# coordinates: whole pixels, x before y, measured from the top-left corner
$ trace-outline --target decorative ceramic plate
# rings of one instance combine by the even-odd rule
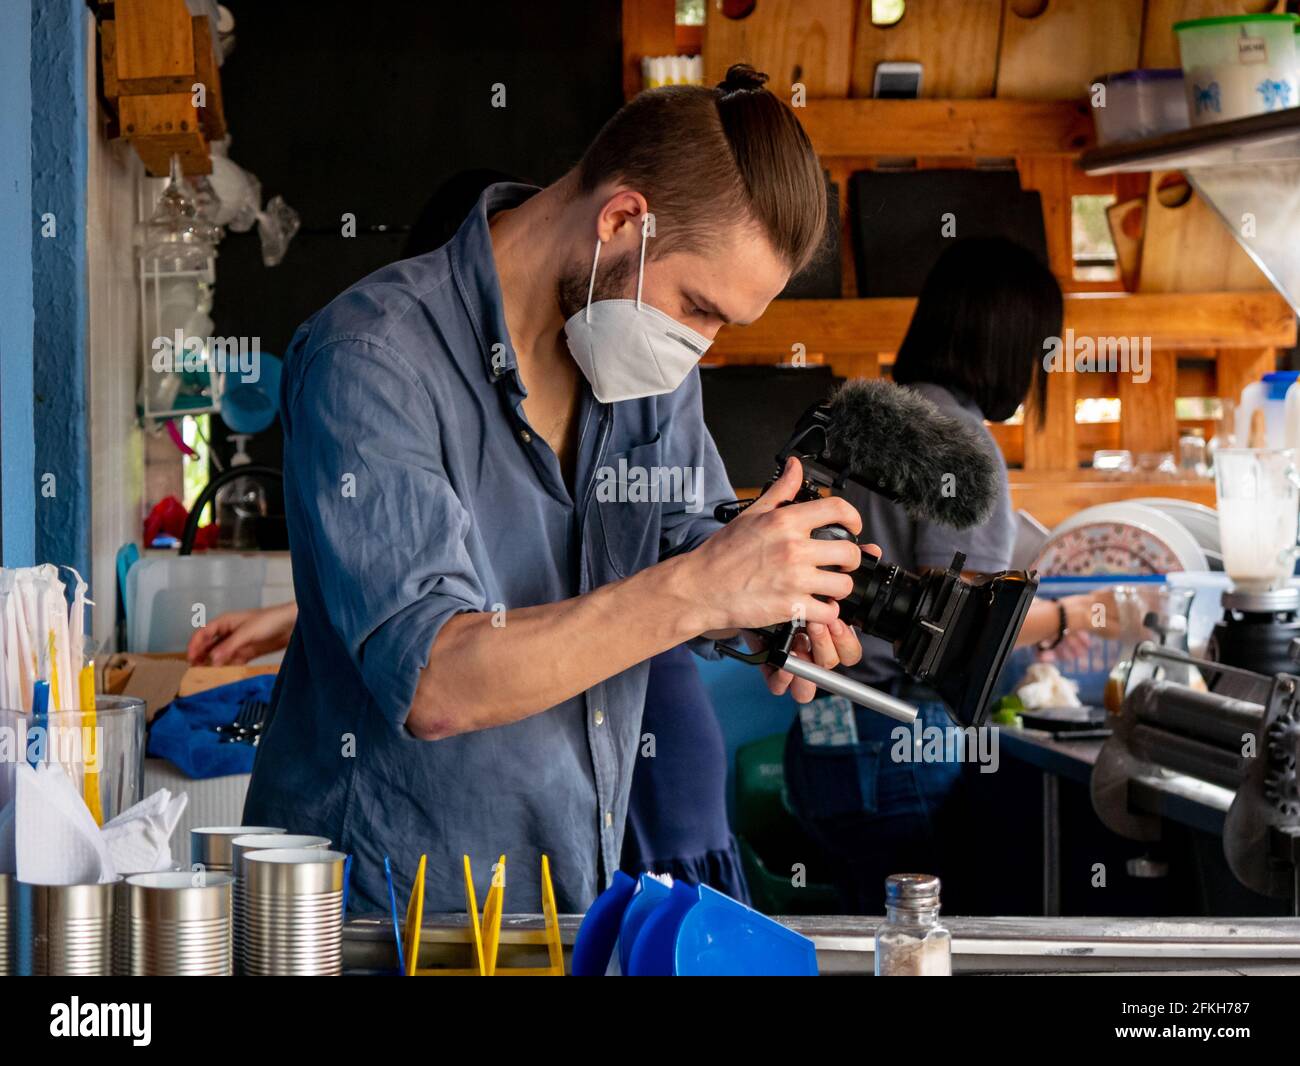
[[[1142,498],[1131,502],[1151,507],[1177,520],[1191,533],[1203,550],[1221,555],[1220,532],[1217,512],[1212,508],[1190,501],[1172,498]]]
[[[1134,524],[1119,522],[1093,522],[1055,533],[1035,562],[1035,568],[1041,574],[1057,576],[1126,575],[1146,575],[1165,574],[1186,569],[1178,554],[1167,542],[1150,530]]]
[[[1196,537],[1175,518],[1155,508],[1131,501],[1116,501],[1087,508],[1070,517],[1055,528],[1044,552],[1049,548],[1054,540],[1076,529],[1097,524],[1133,527],[1147,534],[1173,555],[1178,564],[1160,573],[1184,570],[1207,570],[1210,563]],[[1117,573],[1150,573],[1145,567]],[[1092,573],[1103,573],[1102,568]]]

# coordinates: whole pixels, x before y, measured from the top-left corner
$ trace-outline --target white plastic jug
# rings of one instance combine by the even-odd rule
[[[1238,448],[1250,447],[1250,426],[1255,411],[1263,409],[1266,428],[1266,440],[1261,443],[1263,447],[1278,449],[1295,446],[1288,442],[1289,431],[1300,435],[1300,425],[1294,430],[1287,430],[1293,413],[1300,420],[1300,395],[1295,386],[1300,373],[1292,371],[1280,371],[1265,374],[1262,380],[1246,386],[1242,391],[1235,415],[1235,443]],[[1296,398],[1288,404],[1289,393],[1296,393]]]

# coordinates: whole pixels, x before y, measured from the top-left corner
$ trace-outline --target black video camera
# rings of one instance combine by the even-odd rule
[[[917,573],[867,554],[853,573],[853,591],[840,602],[840,617],[863,632],[891,642],[897,662],[910,677],[935,689],[947,706],[951,718],[961,726],[981,725],[986,720],[994,686],[1018,635],[1038,584],[1031,571],[1008,571],[966,579],[961,573],[966,557],[957,552],[948,569],[926,568]],[[851,470],[843,449],[838,448],[832,428],[835,404],[825,403],[812,407],[800,421],[793,436],[778,455],[775,482],[791,455],[802,461],[804,482],[792,503],[821,499],[823,489],[842,490],[850,481],[902,503],[906,482],[892,466],[882,466],[877,474],[861,468]],[[821,687],[902,720],[897,701],[842,676],[795,659],[790,650],[798,626],[788,623],[763,629],[768,644],[764,651],[746,655],[719,644],[724,653],[755,663],[767,663],[815,681]],[[753,500],[720,505],[714,514],[722,522],[736,518]],[[813,532],[820,539],[855,539],[843,526],[827,526]]]

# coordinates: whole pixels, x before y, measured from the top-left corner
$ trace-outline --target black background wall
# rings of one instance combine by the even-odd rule
[[[228,234],[219,249],[214,319],[218,336],[259,336],[263,351],[281,355],[298,324],[352,283],[402,255],[408,233],[434,189],[463,169],[491,168],[546,184],[570,168],[601,125],[621,104],[621,5],[615,0],[567,0],[563,3],[491,0],[452,4],[435,0],[376,0],[361,4],[330,0],[224,0],[236,18],[236,47],[220,71],[234,160],[260,178],[265,199],[280,194],[302,217],[302,228],[279,267],[263,267],[257,233]],[[279,426],[260,434],[249,446],[254,460],[281,465]],[[213,425],[218,453],[228,459],[224,425]],[[356,215],[356,237],[342,237],[343,213]],[[506,107],[491,107],[494,83],[505,85]]]

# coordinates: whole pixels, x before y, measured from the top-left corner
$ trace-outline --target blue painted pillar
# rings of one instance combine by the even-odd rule
[[[29,565],[35,561],[35,503],[33,411],[33,338],[31,169],[31,0],[8,0],[0,5],[0,118],[0,561],[6,566]]]
[[[37,561],[71,565],[88,578],[90,563],[90,485],[86,345],[87,329],[86,224],[87,164],[86,6],[83,0],[39,0],[32,11],[31,38],[32,297],[35,311],[34,356],[34,472],[35,550]]]

